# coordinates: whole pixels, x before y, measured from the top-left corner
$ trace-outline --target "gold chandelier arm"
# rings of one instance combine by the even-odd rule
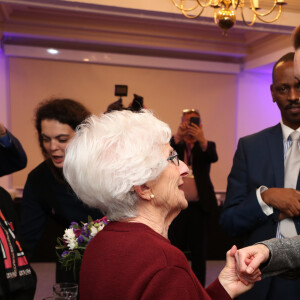
[[[255,13],[257,17],[263,17],[268,15],[272,13],[276,7],[277,5],[277,1],[275,0],[274,1],[273,7],[270,10],[265,13],[261,13],[257,12],[258,11],[254,8],[253,1],[254,0],[250,0],[251,6],[251,10]],[[280,7],[280,11],[281,9],[281,5],[279,5]]]
[[[214,8],[214,20],[215,24],[217,24],[218,26],[217,19],[217,8]]]
[[[253,12],[253,17],[251,22],[247,22],[244,16],[243,7],[241,7],[241,13],[243,21],[244,24],[248,26],[252,26],[255,22],[256,18],[256,14],[254,13]]]
[[[237,9],[240,5],[240,0],[236,0],[231,2],[233,3],[231,4],[234,10],[238,10]]]
[[[200,6],[203,8],[205,8],[211,5],[212,5],[212,1],[214,0],[210,0],[203,4],[202,5],[202,1],[200,0],[196,0],[196,1],[199,5]]]
[[[176,0],[172,0],[173,4],[180,10],[181,10],[183,14],[183,11],[191,11],[195,10],[198,6],[198,3],[196,2],[195,6],[190,8],[184,8],[182,2],[184,1],[180,0],[180,5],[177,4],[178,1]]]
[[[181,10],[184,16],[190,19],[192,19],[196,18],[200,16],[204,10],[204,7],[202,7],[200,11],[200,12],[195,15],[189,15],[186,11],[188,10]]]
[[[283,6],[279,5],[279,9],[277,14],[275,18],[269,21],[262,19],[263,18],[259,15],[257,15],[257,18],[261,21],[265,23],[272,23],[279,19],[280,16],[282,11],[282,7]]]

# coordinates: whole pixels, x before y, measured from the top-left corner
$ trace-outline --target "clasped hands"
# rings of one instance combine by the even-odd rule
[[[227,252],[226,257],[226,265],[220,273],[218,278],[221,284],[230,296],[234,298],[245,292],[249,290],[253,287],[254,283],[261,280],[261,272],[259,268],[260,265],[268,260],[270,254],[269,250],[265,245],[261,244],[255,244],[255,245],[247,247],[237,250],[237,246],[234,246]]]
[[[218,277],[220,282],[223,287],[232,298],[236,297],[252,288],[255,282],[261,280],[261,272],[259,269],[260,263],[267,261],[269,254],[269,250],[266,246],[261,244],[258,244],[253,246],[248,247],[237,250],[237,246],[234,246],[227,252],[226,257],[226,265],[220,273]]]

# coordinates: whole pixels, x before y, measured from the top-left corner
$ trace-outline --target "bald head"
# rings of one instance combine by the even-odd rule
[[[293,37],[294,46],[295,50],[296,50],[300,49],[300,26],[298,26],[295,31]]]
[[[286,63],[291,62],[295,61],[294,60],[294,56],[295,54],[294,52],[290,52],[288,53],[283,56],[278,60],[277,61],[274,65],[273,67],[272,76],[273,84],[275,81],[275,76],[277,68],[281,66]]]

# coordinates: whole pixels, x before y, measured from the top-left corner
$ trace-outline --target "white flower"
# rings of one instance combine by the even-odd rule
[[[91,233],[91,236],[94,237],[99,231],[99,229],[94,226],[93,225],[90,229]]]
[[[99,225],[98,231],[100,231],[105,227],[105,223],[101,222]]]
[[[73,250],[77,245],[77,244],[76,240],[75,235],[72,228],[67,228],[69,229],[66,229],[64,234],[63,237],[64,241],[66,242],[70,250]]]
[[[72,250],[77,247],[77,243],[74,239],[74,241],[72,240],[67,243],[70,250]]]

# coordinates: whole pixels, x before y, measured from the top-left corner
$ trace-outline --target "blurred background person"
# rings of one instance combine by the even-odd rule
[[[126,110],[103,114],[99,117],[93,116],[86,120],[79,128],[67,149],[64,167],[64,175],[80,199],[85,203],[102,211],[110,221],[92,240],[85,251],[82,262],[80,278],[80,299],[149,299],[220,299],[224,300],[233,298],[251,288],[240,282],[236,274],[234,255],[236,247],[227,252],[227,263],[217,279],[205,290],[192,271],[184,254],[177,248],[171,245],[168,236],[169,225],[182,209],[186,208],[188,204],[183,191],[184,177],[188,175],[189,169],[178,157],[177,153],[170,145],[171,132],[169,126],[156,118],[147,110],[137,113]]]
[[[11,300],[33,300],[36,286],[36,274],[29,264],[25,256],[21,246],[18,240],[18,234],[17,230],[18,224],[18,217],[10,194],[0,186],[0,243],[1,247],[0,254],[0,299]],[[27,158],[26,154],[17,138],[12,135],[1,122],[0,125],[0,176],[8,175],[12,173],[20,170],[26,167],[27,162]]]
[[[1,122],[0,125],[0,176],[4,176],[23,169],[27,166],[27,157],[25,152],[21,144],[18,139],[11,134],[5,127]]]
[[[90,209],[79,200],[63,177],[62,169],[65,157],[65,149],[73,136],[76,128],[90,113],[82,104],[70,99],[54,99],[40,103],[36,111],[35,120],[35,125],[38,135],[40,146],[45,160],[29,173],[24,189],[22,205],[21,220],[21,231],[26,251],[30,259],[35,259],[35,261],[56,261],[57,257],[55,251],[56,242],[57,238],[63,235],[65,229],[69,227],[71,222],[87,222],[89,214],[94,220],[103,216],[99,210]],[[57,262],[56,273],[56,282],[70,281],[74,281],[72,272],[66,272]]]
[[[218,158],[215,143],[207,140],[204,134],[203,125],[198,110],[192,109],[187,109],[183,111],[181,122],[177,132],[171,139],[171,145],[177,152],[180,160],[184,161],[189,169],[189,174],[184,179],[184,188],[185,196],[189,203],[188,207],[179,214],[170,227],[169,236],[172,244],[176,246],[183,251],[190,253],[190,258],[192,265],[192,269],[203,286],[205,286],[206,268],[207,228],[208,217],[213,211],[217,210],[217,202],[213,185],[210,178],[210,169],[212,163],[217,162]]]

